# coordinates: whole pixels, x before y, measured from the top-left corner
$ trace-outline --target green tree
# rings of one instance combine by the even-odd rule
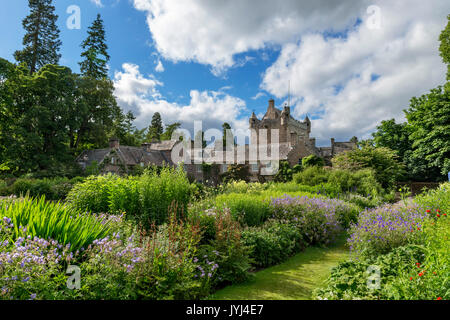
[[[412,142],[412,150],[408,152],[405,160],[413,174],[427,180],[440,180],[445,179],[447,172],[450,172],[450,85],[449,84],[431,90],[431,92],[418,98],[415,97],[411,99],[410,106],[405,112],[409,124],[412,128],[412,132],[409,138]]]
[[[440,55],[442,58],[444,63],[447,64],[447,80],[450,80],[450,15],[447,16],[448,22],[446,28],[441,32],[439,40],[440,40]]]
[[[77,82],[77,98],[76,110],[73,110],[73,126],[70,127],[70,145],[72,150],[77,153],[84,149],[100,148],[107,146],[111,132],[121,130],[117,127],[123,126],[122,121],[126,121],[126,117],[118,105],[114,95],[114,84],[109,78],[97,79],[90,77],[78,77]]]
[[[396,152],[388,148],[381,147],[377,148],[373,146],[367,145],[360,149],[356,149],[338,154],[332,159],[333,167],[343,169],[347,169],[352,171],[356,171],[362,169],[369,168],[374,170],[377,181],[381,183],[384,188],[392,188],[397,181],[404,176],[404,166],[398,159]]]
[[[6,80],[2,84],[2,91],[0,103],[0,109],[5,120],[0,125],[1,162],[9,162],[12,172],[23,173],[31,171],[44,171],[57,173],[65,167],[73,165],[73,160],[68,151],[68,127],[74,123],[71,111],[76,101],[76,77],[69,68],[53,65],[47,65],[31,76],[28,69],[22,64],[9,69]]]
[[[166,128],[164,132],[161,137],[162,142],[163,141],[167,140],[171,140],[174,132],[181,127],[181,123],[177,122],[166,126]]]
[[[110,57],[107,51],[108,47],[106,43],[104,26],[100,14],[98,14],[96,19],[88,29],[88,37],[83,42],[81,46],[84,51],[83,51],[81,55],[84,59],[80,64],[81,73],[86,76],[96,79],[102,79],[107,77],[108,67],[107,69],[107,64],[110,59]]]
[[[147,138],[148,141],[156,140],[159,141],[161,140],[161,136],[163,133],[163,126],[161,116],[159,112],[155,112],[152,118],[151,124],[148,129]]]
[[[397,124],[394,119],[382,121],[381,123],[377,128],[376,132],[372,134],[373,138],[374,145],[377,147],[385,147],[395,151],[398,153],[399,158],[403,160],[406,152],[411,149],[412,144],[409,138],[411,132],[410,128],[406,122]]]
[[[229,123],[225,122],[222,126],[223,132],[223,147],[226,148],[227,144],[227,130],[231,130],[231,125]],[[232,137],[233,136],[228,137],[231,139]]]
[[[26,63],[31,74],[34,73],[46,64],[58,64],[61,55],[59,54],[61,43],[59,39],[59,30],[56,24],[58,17],[55,13],[55,8],[52,4],[52,0],[29,0],[30,13],[23,21],[23,26],[26,32],[23,41],[24,48],[14,53],[15,60],[21,63]]]

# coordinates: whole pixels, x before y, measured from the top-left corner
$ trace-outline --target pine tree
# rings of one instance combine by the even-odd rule
[[[84,50],[81,55],[84,59],[84,61],[80,62],[80,70],[83,75],[97,79],[102,79],[107,77],[108,67],[107,69],[107,64],[110,59],[110,57],[107,51],[108,49],[105,38],[105,31],[103,21],[99,13],[96,19],[89,28],[88,32],[88,36],[81,46]]]
[[[154,139],[159,141],[161,138],[162,133],[163,135],[163,128],[161,116],[159,112],[156,112],[153,116],[152,118],[151,125],[148,129],[147,139],[150,141]]]
[[[24,49],[14,53],[15,59],[20,63],[25,62],[30,70],[30,74],[34,73],[43,66],[47,64],[58,64],[60,57],[59,51],[62,43],[59,39],[59,35],[60,31],[56,24],[58,17],[54,12],[55,8],[52,4],[52,0],[29,0],[30,13],[23,21],[23,26],[26,31],[23,41]]]

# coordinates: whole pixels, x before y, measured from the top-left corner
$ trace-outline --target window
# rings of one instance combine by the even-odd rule
[[[111,159],[111,164],[115,165],[113,164],[115,164],[115,159],[113,156]]]
[[[144,162],[141,162],[140,165],[142,167],[144,167]]]
[[[200,164],[198,164],[196,165],[197,169],[197,173],[202,173],[203,171],[202,165]]]
[[[226,164],[222,164],[222,171],[223,173],[227,172],[228,168],[228,165]]]
[[[258,164],[251,164],[251,171],[253,172],[257,172],[255,173],[259,172],[259,168]]]

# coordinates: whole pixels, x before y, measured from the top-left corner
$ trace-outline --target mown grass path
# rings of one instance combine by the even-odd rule
[[[334,245],[327,248],[310,247],[303,252],[292,257],[282,264],[265,269],[256,273],[254,279],[246,283],[227,287],[217,292],[209,297],[210,300],[310,300],[313,290],[324,285],[324,282],[330,274],[331,268],[335,266],[340,262],[348,258],[348,249],[345,245],[346,235],[342,235]]]

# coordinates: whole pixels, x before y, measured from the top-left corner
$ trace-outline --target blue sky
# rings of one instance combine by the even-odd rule
[[[274,48],[262,51],[266,52],[265,60],[261,59],[262,52],[256,51],[238,55],[237,60],[250,56],[256,58],[241,68],[234,68],[228,71],[226,75],[214,76],[208,66],[193,62],[182,62],[176,63],[163,59],[158,53],[149,34],[145,13],[135,9],[129,1],[125,0],[120,1],[114,0],[107,1],[103,0],[104,7],[97,7],[94,2],[89,0],[59,0],[54,2],[59,19],[58,24],[61,31],[61,38],[63,42],[61,64],[69,66],[74,72],[79,72],[79,64],[81,51],[80,44],[86,36],[87,29],[99,12],[102,16],[105,25],[109,50],[111,56],[110,67],[110,76],[114,77],[114,71],[119,70],[124,62],[138,64],[142,74],[154,74],[159,80],[165,84],[160,90],[161,94],[168,99],[180,103],[189,103],[189,93],[192,88],[199,90],[217,90],[226,87],[229,94],[240,97],[246,101],[248,109],[262,112],[266,107],[269,96],[264,96],[257,100],[250,99],[257,94],[262,74],[275,60],[279,51]],[[0,24],[2,28],[2,45],[0,49],[0,56],[14,62],[13,54],[15,50],[20,49],[23,35],[22,20],[28,13],[28,0],[23,0],[3,1]],[[66,26],[66,21],[70,14],[66,13],[67,8],[74,4],[81,8],[81,30],[69,30]],[[155,73],[155,67],[160,59],[163,63],[165,71],[160,73]],[[6,30],[17,30],[17,32],[6,32]]]
[[[312,136],[316,136],[320,145],[327,145],[331,136],[344,141],[355,135],[366,139],[381,120],[395,118],[401,122],[410,97],[421,95],[445,80],[445,68],[438,54],[438,37],[446,22],[446,16],[450,11],[448,1],[434,0],[426,3],[416,0],[405,3],[380,0],[368,1],[351,0],[343,2],[320,0],[314,2],[299,0],[272,1],[268,0],[248,0],[232,1],[208,0],[59,0],[55,2],[63,44],[61,64],[71,67],[77,73],[81,50],[80,45],[86,36],[87,28],[99,12],[104,20],[111,59],[110,74],[115,83],[118,103],[125,110],[132,110],[137,117],[136,124],[140,129],[148,124],[154,112],[161,112],[165,124],[179,121],[189,128],[194,120],[203,120],[205,126],[219,128],[224,121],[230,122],[235,129],[247,128],[247,120],[253,109],[259,117],[266,111],[268,98],[275,97],[277,106],[281,107],[287,99],[289,80],[291,84],[291,103],[293,116],[301,120],[307,114],[313,118]],[[0,57],[13,61],[13,51],[20,49],[23,35],[22,20],[28,13],[27,0],[1,0],[0,21]],[[72,4],[81,8],[81,30],[70,30],[66,27],[67,9]]]

